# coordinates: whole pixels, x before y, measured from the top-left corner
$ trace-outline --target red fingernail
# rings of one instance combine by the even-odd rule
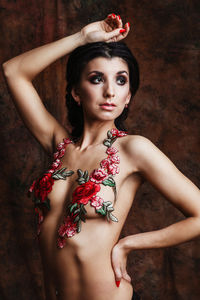
[[[118,18],[121,19],[120,15],[118,15]]]
[[[130,27],[130,23],[128,21],[127,25]]]
[[[125,29],[122,29],[118,32],[122,33],[126,31]]]
[[[117,17],[116,16],[113,12],[112,15],[113,17]]]
[[[119,287],[120,283],[121,282],[116,280],[116,286]]]

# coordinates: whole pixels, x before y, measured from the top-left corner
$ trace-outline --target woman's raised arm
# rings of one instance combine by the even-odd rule
[[[122,29],[122,20],[113,14],[108,16],[105,20],[92,23],[86,26],[79,32],[51,43],[47,44],[24,53],[7,61],[3,65],[4,74],[10,90],[13,96],[13,100],[18,111],[22,119],[27,127],[46,151],[51,154],[53,151],[55,137],[57,134],[66,136],[66,132],[64,128],[46,109],[32,83],[33,78],[37,75],[53,62],[71,52],[77,47],[91,42],[102,41],[118,41],[124,38],[128,33],[129,29],[128,22],[125,26],[125,29]],[[121,28],[124,32],[119,32]]]

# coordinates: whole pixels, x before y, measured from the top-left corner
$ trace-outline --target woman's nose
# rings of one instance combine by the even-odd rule
[[[108,83],[109,84],[106,84],[104,91],[104,97],[107,98],[113,98],[115,96],[114,87],[113,88],[112,84]]]

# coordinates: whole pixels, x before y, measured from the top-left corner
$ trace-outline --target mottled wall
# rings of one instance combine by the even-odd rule
[[[110,12],[120,14],[123,20],[131,23],[131,31],[126,40],[139,62],[141,73],[141,87],[135,98],[127,124],[131,133],[146,136],[156,144],[176,165],[176,166],[200,188],[200,170],[199,119],[200,105],[198,100],[199,92],[199,12],[200,6],[198,0],[170,0],[138,1],[134,0],[114,1],[86,0],[28,1],[0,0],[1,35],[0,40],[1,62],[33,48],[78,31],[84,24],[104,18]],[[38,176],[48,162],[48,158],[35,140],[24,126],[16,111],[6,87],[2,74],[0,72],[0,142],[1,170],[0,174],[1,194],[0,209],[1,213],[0,224],[1,235],[0,242],[0,300],[43,300],[42,275],[39,255],[34,232],[34,219],[32,213],[32,203],[25,193],[33,178]],[[200,298],[200,239],[179,246],[165,249],[136,251],[130,254],[128,268],[135,288],[144,300],[176,300],[196,300]],[[158,229],[184,218],[182,214],[149,184],[145,183],[137,194],[136,198],[123,231],[123,235]],[[66,58],[63,58],[49,67],[35,79],[34,83],[46,106],[59,120],[65,124],[64,102],[65,84],[64,80]]]

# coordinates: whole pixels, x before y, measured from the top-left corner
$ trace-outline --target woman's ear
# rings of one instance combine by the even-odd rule
[[[71,94],[72,96],[79,106],[80,106],[80,98],[79,94],[78,89],[77,87],[73,87],[71,91]]]
[[[129,92],[127,96],[125,104],[128,105],[130,101],[132,94],[131,96],[131,91],[129,89]]]

